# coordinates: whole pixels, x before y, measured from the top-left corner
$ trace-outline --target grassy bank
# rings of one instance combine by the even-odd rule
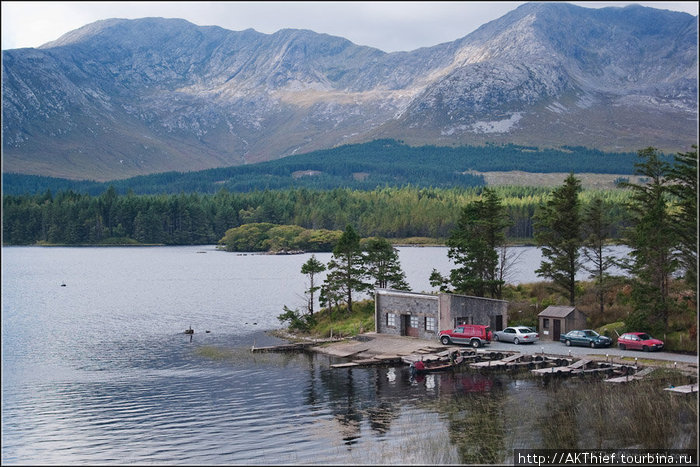
[[[353,303],[352,312],[348,312],[347,307],[343,305],[337,307],[325,308],[316,312],[312,315],[302,314],[297,311],[286,310],[286,314],[280,315],[280,320],[288,324],[288,331],[301,337],[322,338],[351,337],[369,331],[374,331],[375,327],[374,320],[374,300],[364,300]],[[286,320],[281,320],[284,315]]]

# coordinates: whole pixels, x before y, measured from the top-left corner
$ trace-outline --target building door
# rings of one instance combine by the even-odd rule
[[[561,329],[561,320],[557,319],[552,319],[553,325],[553,331],[552,340],[557,341],[560,339]]]
[[[402,335],[414,337],[419,337],[418,321],[419,321],[417,316],[406,315],[402,315],[402,318],[404,326],[404,331]]]
[[[496,316],[495,317],[495,329],[494,327],[493,331],[498,331],[503,330],[503,319],[502,315],[498,315]]]

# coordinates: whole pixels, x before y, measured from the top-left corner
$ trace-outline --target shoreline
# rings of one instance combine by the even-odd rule
[[[368,332],[352,337],[333,339],[307,337],[289,333],[285,330],[264,331],[278,338],[298,342],[318,342],[320,344],[307,348],[312,351],[340,358],[368,358],[391,355],[405,356],[430,349],[441,351],[454,347],[465,348],[468,346],[444,346],[440,342],[405,336],[398,336]],[[620,350],[616,348],[604,348],[592,353],[591,349],[582,347],[560,347],[558,342],[543,342],[530,345],[517,345],[496,342],[480,349],[484,351],[513,351],[525,354],[539,354],[542,350],[545,355],[564,357],[574,356],[591,360],[616,361],[628,363],[636,362],[649,367],[673,369],[698,376],[697,356],[684,354],[662,355]],[[573,349],[573,354],[568,352]]]

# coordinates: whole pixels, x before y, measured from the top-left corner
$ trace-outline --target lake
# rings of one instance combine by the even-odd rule
[[[545,429],[536,415],[523,425],[511,425],[488,419],[488,415],[523,406],[535,411],[552,398],[538,380],[466,372],[430,375],[412,380],[407,368],[330,369],[336,358],[314,354],[253,354],[249,348],[280,342],[262,331],[281,327],[277,318],[283,306],[302,307],[305,278],[299,271],[310,254],[279,256],[220,252],[213,246],[73,248],[3,247],[2,270],[2,464],[291,464],[457,463],[468,460],[490,463],[506,461],[514,448],[543,447]],[[401,264],[414,291],[430,291],[428,277],[433,267],[446,274],[450,268],[444,247],[405,247],[399,249]],[[535,248],[523,249],[517,281],[530,281],[526,259],[539,258]],[[470,432],[473,417],[496,427],[493,439]],[[475,452],[463,450],[466,444],[485,448]],[[469,413],[478,406],[487,416]],[[325,264],[331,254],[316,254]],[[196,334],[186,336],[183,331],[191,326]]]

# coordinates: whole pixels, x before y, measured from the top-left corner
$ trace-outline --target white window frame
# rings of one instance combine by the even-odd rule
[[[397,315],[394,313],[387,313],[386,316],[386,323],[387,327],[391,327],[395,328],[396,326],[396,319]]]
[[[428,332],[436,332],[436,328],[437,326],[436,322],[436,318],[432,317],[425,317],[425,330]]]

